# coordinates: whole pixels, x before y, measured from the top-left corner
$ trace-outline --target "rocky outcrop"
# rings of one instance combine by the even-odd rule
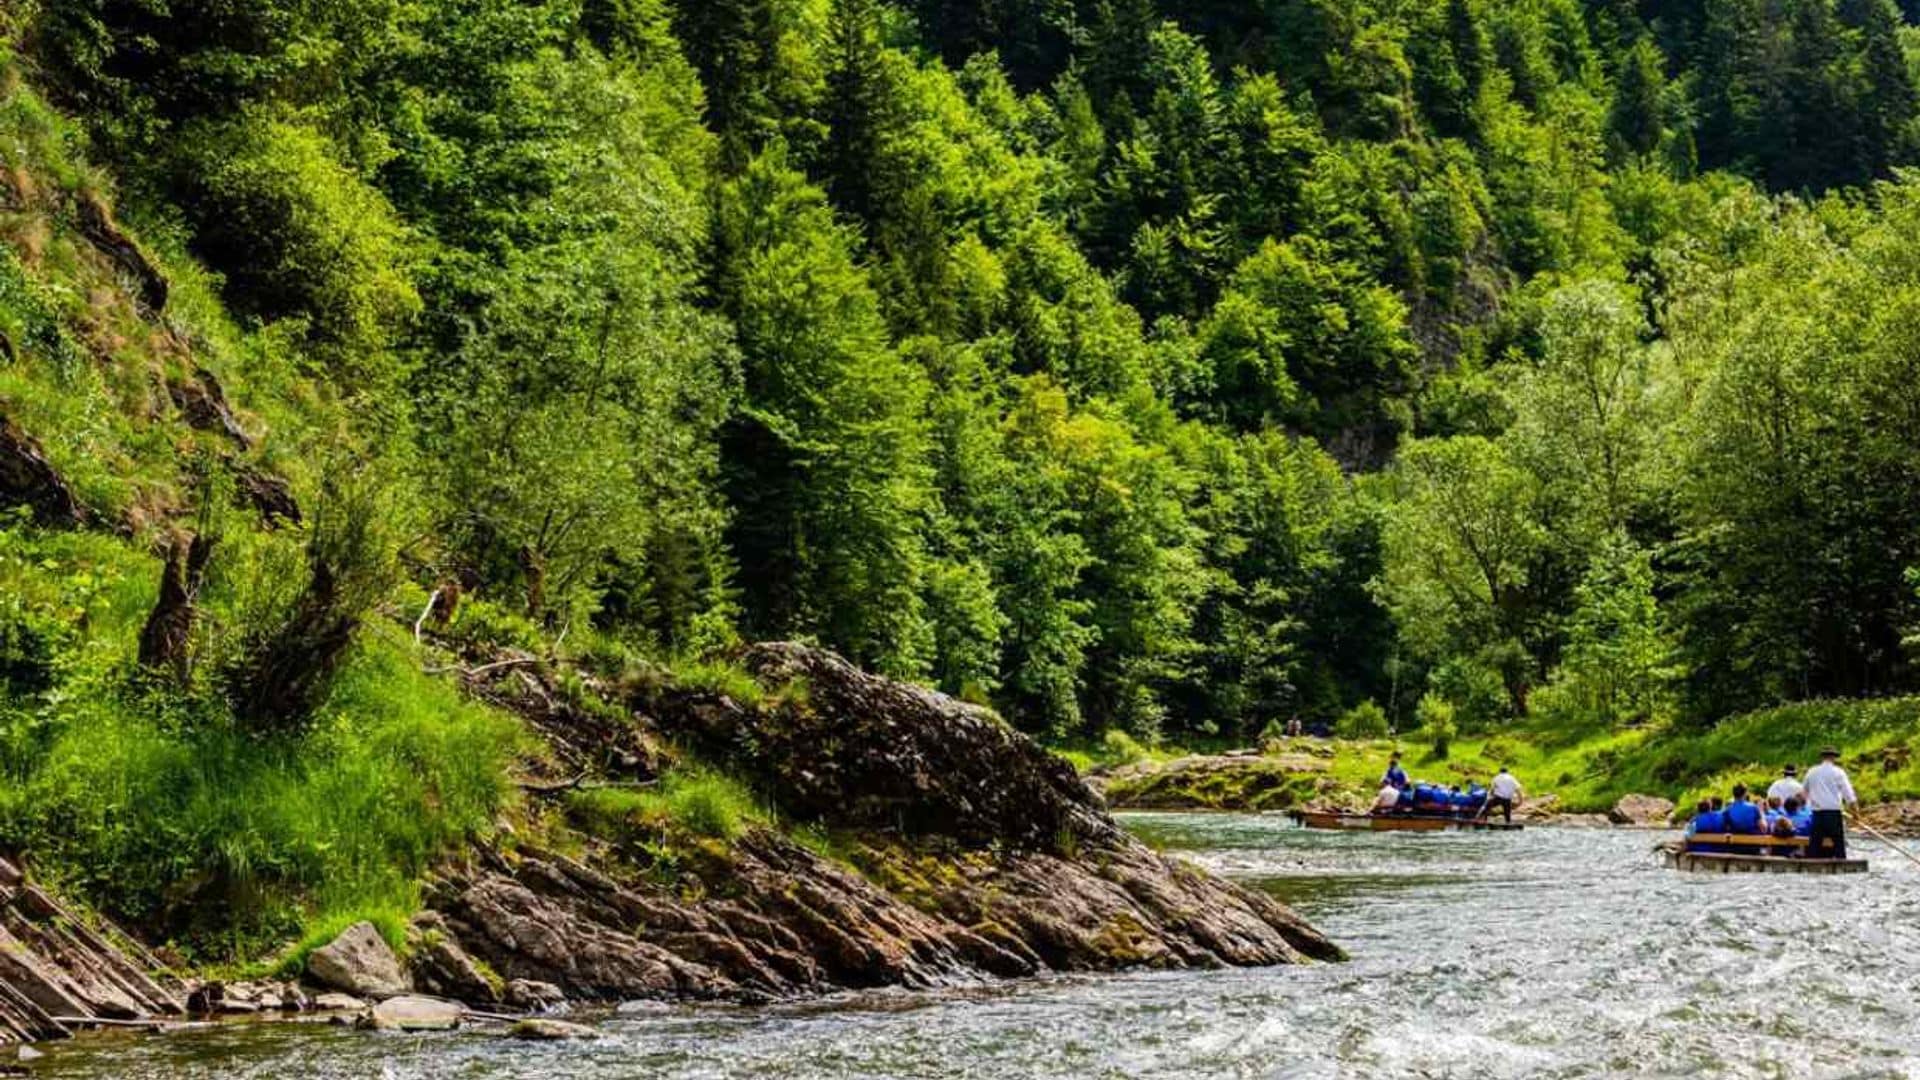
[[[781,804],[803,820],[830,820],[838,826],[945,836],[969,845],[1004,844],[1035,846],[1051,843],[1063,832],[1101,836],[1118,830],[1069,763],[1043,751],[989,711],[926,689],[863,672],[832,652],[790,643],[764,643],[747,649],[741,661],[764,685],[804,684],[807,705],[771,715],[716,696],[693,696],[674,703],[662,721],[670,734],[693,738],[707,754],[777,787]]]
[[[284,478],[244,462],[234,462],[235,500],[242,505],[253,509],[270,529],[282,524],[297,525],[302,521],[302,512],[289,482]]]
[[[1287,809],[1310,802],[1355,803],[1362,801],[1357,791],[1344,799],[1338,783],[1328,775],[1328,759],[1311,753],[1290,752],[1268,755],[1252,751],[1221,755],[1193,755],[1166,762],[1146,762],[1119,767],[1090,778],[1112,807],[1135,809],[1194,809],[1254,811]]]
[[[767,686],[804,684],[804,690],[771,696],[784,703],[757,708],[710,693],[667,692],[651,699],[650,723],[668,740],[695,747],[775,800],[782,817],[834,838],[826,854],[771,827],[755,827],[728,842],[710,838],[677,851],[670,873],[616,838],[578,858],[521,843],[513,851],[485,850],[431,882],[427,899],[450,940],[513,988],[545,982],[588,1000],[674,999],[760,1001],[879,986],[926,987],[1052,971],[1282,964],[1339,957],[1339,950],[1280,903],[1153,852],[1119,827],[1073,770],[986,711],[936,693],[870,675],[822,650],[781,643],[753,647],[742,661]],[[541,680],[521,669],[494,700],[553,704]],[[558,734],[570,710],[541,706],[539,730]],[[579,761],[595,760],[577,736],[558,741]]]
[[[413,949],[410,967],[415,986],[424,993],[475,1004],[494,1004],[500,1000],[501,988],[458,943],[438,913],[427,911],[416,917],[411,928]]]
[[[1675,809],[1674,801],[1664,798],[1639,794],[1630,794],[1620,798],[1607,814],[1607,820],[1613,825],[1645,827],[1661,827],[1667,825]]]
[[[87,191],[76,195],[73,201],[74,219],[80,233],[133,283],[133,291],[147,312],[157,315],[165,308],[169,294],[169,286],[165,277],[140,248],[119,226],[107,204],[98,196]]]
[[[133,1020],[180,1015],[184,1007],[177,988],[158,979],[159,963],[111,925],[77,916],[23,876],[16,866],[0,859],[0,1044],[62,1038],[93,1020]]]
[[[328,944],[314,951],[307,959],[307,974],[322,985],[357,996],[378,999],[393,997],[407,992],[411,987],[396,955],[375,927],[370,922],[360,922],[351,926]]]
[[[169,381],[167,388],[169,396],[185,421],[193,428],[222,435],[231,441],[238,450],[245,451],[252,448],[253,442],[228,402],[221,384],[212,373],[203,369],[195,371],[191,377]]]
[[[89,516],[66,481],[47,459],[39,444],[5,413],[0,413],[0,508],[26,506],[38,524],[51,527],[79,527],[87,524]]]

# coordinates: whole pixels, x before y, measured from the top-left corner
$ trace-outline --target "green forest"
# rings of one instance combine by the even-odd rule
[[[72,490],[67,505],[0,493],[0,845],[33,845],[116,912],[167,910],[183,874],[278,875],[355,904],[492,818],[516,733],[412,657],[416,621],[462,598],[451,632],[470,642],[631,658],[700,673],[739,642],[796,638],[978,703],[1043,741],[1248,744],[1296,719],[1344,733],[1653,727],[1697,736],[1731,717],[1791,702],[1920,692],[1920,173],[1920,29],[1890,0],[12,0],[0,20],[0,412]],[[315,838],[376,818],[362,849]]]

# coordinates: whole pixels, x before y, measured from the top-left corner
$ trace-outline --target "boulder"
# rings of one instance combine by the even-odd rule
[[[1609,821],[1615,825],[1645,827],[1658,827],[1667,825],[1676,805],[1668,799],[1640,794],[1629,794],[1619,799],[1607,815]]]
[[[348,994],[337,992],[324,992],[312,997],[311,1008],[316,1011],[327,1012],[360,1012],[367,1007],[363,1000]]]
[[[167,388],[170,399],[191,428],[222,435],[233,443],[237,449],[244,451],[252,448],[252,440],[233,411],[218,380],[211,372],[198,369],[190,379],[169,380]]]
[[[1544,823],[1555,820],[1561,816],[1560,799],[1556,794],[1549,793],[1537,796],[1526,796],[1514,813],[1515,819],[1527,823]]]
[[[352,925],[332,942],[312,953],[307,960],[307,974],[323,985],[362,997],[381,999],[406,993],[410,986],[393,951],[371,923],[363,921]]]
[[[373,1006],[366,1017],[365,1025],[376,1030],[392,1030],[412,1032],[451,1030],[459,1027],[465,1011],[458,1003],[417,995],[406,994],[386,999]]]
[[[504,996],[506,1003],[512,1007],[534,1011],[546,1011],[565,1004],[565,995],[561,988],[552,983],[525,979],[513,979],[506,984]]]
[[[522,1019],[514,1024],[508,1034],[515,1039],[534,1041],[557,1041],[575,1039],[591,1039],[599,1037],[599,1032],[589,1026],[541,1017]]]

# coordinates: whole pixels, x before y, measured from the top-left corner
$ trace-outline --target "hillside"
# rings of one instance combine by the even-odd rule
[[[769,694],[739,663],[757,641],[798,640],[980,707],[1039,741],[1254,742],[1297,718],[1357,738],[1418,729],[1426,742],[1659,742],[1646,761],[1711,749],[1726,718],[1819,698],[1843,718],[1886,711],[1847,703],[1920,691],[1908,644],[1920,622],[1920,402],[1910,337],[1919,296],[1915,31],[1891,0],[1639,4],[1543,0],[890,3],[869,0],[359,0],[330,4],[25,0],[0,11],[0,815],[0,850],[197,963],[251,964],[370,916],[398,941],[437,872],[512,831],[597,834],[522,785],[565,782],[581,750],[462,676],[491,663],[559,685],[644,671],[659,685]],[[661,785],[678,769],[748,793],[792,830],[817,824],[800,779],[659,733],[614,738]],[[628,725],[632,701],[582,705],[570,723]],[[1737,763],[1713,758],[1668,771],[1675,786]]]

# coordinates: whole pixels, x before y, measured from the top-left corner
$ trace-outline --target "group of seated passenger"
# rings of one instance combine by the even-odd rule
[[[1459,784],[1446,787],[1422,781],[1397,785],[1384,783],[1372,810],[1373,814],[1412,814],[1478,817],[1485,808],[1489,794],[1488,789],[1469,779],[1464,790]]]
[[[1692,838],[1727,834],[1771,837],[1783,840],[1809,837],[1814,815],[1799,796],[1769,797],[1763,803],[1752,801],[1744,784],[1734,786],[1730,802],[1717,797],[1699,800],[1695,814],[1686,831],[1689,848],[1699,851],[1729,850],[1731,846]]]

